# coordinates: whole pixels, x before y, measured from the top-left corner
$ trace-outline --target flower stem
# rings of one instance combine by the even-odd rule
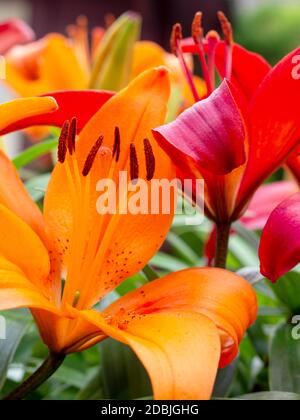
[[[19,400],[23,399],[27,396],[34,391],[48,379],[56,372],[63,362],[66,356],[63,354],[49,353],[48,357],[43,363],[31,376],[5,397],[4,396],[3,400]]]
[[[226,265],[228,250],[229,241],[231,226],[230,222],[225,224],[218,224],[216,225],[217,235],[216,245],[215,262],[215,267],[222,268],[226,268]]]

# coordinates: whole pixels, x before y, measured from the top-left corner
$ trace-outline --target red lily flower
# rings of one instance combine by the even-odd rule
[[[0,23],[0,54],[4,54],[11,48],[15,45],[20,44],[24,44],[31,41],[35,38],[35,35],[31,28],[23,21],[19,19],[13,19]]]
[[[300,192],[284,201],[274,210],[269,219],[263,232],[260,245],[259,254],[261,265],[261,273],[270,280],[275,283],[279,278],[288,272],[300,262],[300,221],[299,217],[300,211]]]
[[[292,181],[281,181],[261,186],[254,195],[244,216],[240,219],[240,223],[247,229],[252,231],[259,230],[264,228],[272,211],[284,200],[291,196],[299,190],[296,183]],[[206,243],[204,253],[208,261],[208,265],[212,265],[215,254],[216,244],[216,228],[213,229]],[[232,229],[232,234],[234,233],[234,229]]]
[[[207,215],[219,224],[229,224],[243,215],[254,192],[268,176],[283,164],[299,143],[300,135],[300,116],[297,105],[300,92],[300,83],[292,77],[293,67],[293,57],[300,54],[300,48],[286,56],[264,79],[247,105],[243,96],[231,82],[225,80],[222,84],[209,98],[197,103],[172,123],[154,130],[154,134],[159,144],[171,157],[177,166],[181,176],[185,178],[204,178],[206,185],[206,193],[205,202]]]

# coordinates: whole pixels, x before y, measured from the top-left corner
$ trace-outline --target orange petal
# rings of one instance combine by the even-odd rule
[[[204,315],[188,312],[171,312],[157,313],[133,319],[122,329],[107,324],[101,315],[94,311],[84,311],[83,316],[96,325],[109,336],[128,345],[133,349],[144,365],[150,377],[153,389],[154,398],[158,400],[207,400],[211,396],[220,357],[220,339],[217,329],[212,321]]]
[[[200,268],[198,269],[190,269],[174,273],[153,282],[124,296],[106,309],[103,314],[106,318],[117,319],[123,325],[134,316],[173,310],[178,311],[191,311],[205,315],[213,321],[218,328],[222,339],[222,351],[221,366],[228,364],[237,356],[238,345],[247,329],[256,320],[257,310],[257,302],[254,290],[244,279],[228,271],[211,268]]]
[[[76,158],[68,158],[64,164],[58,164],[52,176],[46,196],[45,205],[45,217],[64,254],[70,277],[65,289],[65,297],[71,305],[76,290],[80,291],[79,308],[92,306],[99,298],[114,288],[123,280],[142,268],[160,247],[170,227],[173,217],[173,208],[169,214],[139,215],[99,215],[96,210],[96,203],[101,194],[96,192],[96,184],[100,179],[111,178],[118,182],[119,171],[126,170],[130,174],[129,159],[130,144],[135,143],[141,178],[146,179],[146,161],[144,147],[144,138],[150,139],[156,161],[155,179],[172,179],[175,175],[170,159],[161,151],[152,138],[151,129],[165,119],[167,102],[169,95],[170,85],[167,69],[157,68],[146,72],[132,82],[127,88],[110,99],[88,123],[79,136],[76,146]],[[86,178],[80,175],[85,161],[93,145],[101,134],[104,138],[103,145],[95,160],[90,176]],[[120,129],[120,159],[116,165],[112,156],[115,128]],[[112,165],[116,166],[111,174]]]
[[[49,97],[43,97],[41,98],[23,98],[14,100],[0,105],[0,132],[4,131],[6,127],[11,125],[19,120],[34,116],[39,115],[46,113],[53,112],[57,109],[57,103],[53,98]]]
[[[50,265],[48,252],[41,240],[33,230],[22,220],[8,209],[2,205],[0,205],[0,255],[1,255],[12,263],[19,267],[27,278],[41,290],[41,293],[47,293],[49,287],[48,280]]]
[[[37,308],[53,312],[58,312],[55,308],[42,294],[26,277],[19,267],[7,260],[1,256],[0,259],[0,310],[5,310],[19,308]]]
[[[32,228],[41,238],[45,238],[44,222],[42,214],[37,206],[29,195],[14,166],[7,156],[0,150],[0,204],[2,204],[18,216]]]
[[[143,72],[151,68],[161,66],[166,64],[165,55],[166,57],[166,52],[157,44],[153,42],[147,41],[141,41],[135,43],[134,50],[133,63],[132,78],[136,77]]]

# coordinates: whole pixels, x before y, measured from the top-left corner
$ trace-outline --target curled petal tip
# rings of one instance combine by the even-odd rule
[[[168,68],[164,66],[160,66],[153,69],[157,72],[157,74],[161,76],[165,76],[169,74],[170,72]]]
[[[57,110],[59,107],[59,106],[55,98],[50,96],[45,96],[44,98],[49,101],[50,106],[52,104],[51,110],[50,111],[52,110],[53,111]]]

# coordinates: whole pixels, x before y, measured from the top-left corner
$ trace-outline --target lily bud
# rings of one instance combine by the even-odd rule
[[[129,83],[132,70],[134,44],[140,39],[141,19],[138,14],[131,12],[127,12],[114,22],[107,31],[96,52],[92,68],[90,84],[90,88],[95,89],[104,89],[108,90],[119,91]]]

